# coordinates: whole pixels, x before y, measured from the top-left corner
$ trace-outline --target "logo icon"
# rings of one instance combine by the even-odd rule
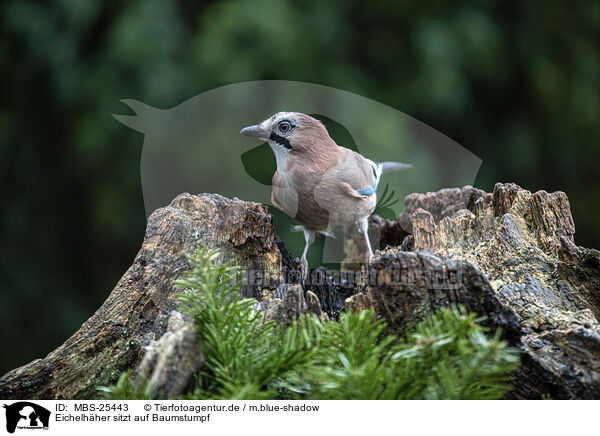
[[[14,433],[16,429],[48,429],[49,421],[51,412],[43,407],[31,402],[22,401],[7,405],[2,405],[6,410],[6,428],[9,433]]]
[[[143,195],[147,218],[156,208],[167,206],[181,192],[210,192],[269,205],[277,235],[283,240],[290,251],[299,255],[306,246],[306,235],[298,230],[295,220],[299,198],[294,188],[283,188],[285,198],[290,200],[287,213],[272,202],[273,178],[277,169],[277,159],[266,137],[260,141],[240,135],[240,129],[281,112],[297,112],[309,115],[321,121],[334,142],[376,162],[410,162],[414,167],[412,171],[387,173],[384,182],[371,188],[378,188],[375,214],[392,221],[397,220],[404,207],[401,199],[414,192],[434,192],[446,187],[472,185],[482,163],[481,159],[451,139],[420,121],[395,109],[364,97],[341,90],[316,84],[281,80],[268,80],[236,83],[207,91],[168,109],[155,108],[142,102],[128,99],[122,101],[134,114],[114,116],[118,121],[144,135],[140,166]],[[317,235],[307,260],[314,266],[326,263],[335,269],[346,257],[343,231],[331,221],[336,239]],[[329,224],[331,205],[328,198],[314,197],[312,203]],[[370,241],[379,249],[379,233],[370,227]],[[327,188],[327,184],[320,185],[319,175],[310,179],[318,186]],[[364,257],[359,256],[354,263],[360,263]]]

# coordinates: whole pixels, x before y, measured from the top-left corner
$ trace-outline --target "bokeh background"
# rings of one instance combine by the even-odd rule
[[[600,248],[600,229],[597,222],[600,211],[600,3],[595,0],[528,2],[505,0],[466,2],[346,1],[342,2],[255,0],[242,1],[142,0],[124,2],[100,0],[59,0],[52,2],[5,0],[0,5],[0,182],[2,189],[2,212],[0,216],[0,373],[47,354],[75,331],[99,307],[133,259],[143,238],[145,219],[139,169],[143,135],[120,125],[110,114],[125,112],[119,99],[131,98],[165,109],[212,88],[241,81],[271,79],[306,81],[339,88],[382,102],[420,120],[452,138],[484,160],[475,185],[490,191],[496,181],[513,181],[530,190],[565,191],[569,196],[577,229],[576,243]]]

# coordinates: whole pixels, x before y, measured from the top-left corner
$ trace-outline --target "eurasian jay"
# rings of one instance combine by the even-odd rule
[[[376,207],[376,192],[382,174],[391,171],[411,168],[410,164],[391,162],[376,163],[347,148],[337,145],[329,135],[324,125],[318,120],[308,115],[294,112],[279,112],[259,124],[243,128],[240,133],[267,140],[275,155],[277,168],[272,180],[272,203],[297,221],[304,233],[306,243],[300,261],[302,281],[308,276],[308,263],[306,256],[310,245],[314,242],[316,232],[331,236],[331,230],[334,226],[358,223],[360,231],[364,236],[367,248],[365,259],[367,266],[373,254],[368,234],[368,219]]]

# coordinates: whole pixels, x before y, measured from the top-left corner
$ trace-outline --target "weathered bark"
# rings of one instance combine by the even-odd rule
[[[368,303],[396,329],[435,308],[454,302],[487,317],[489,326],[503,328],[506,337],[523,351],[523,364],[514,377],[513,398],[538,398],[546,393],[555,398],[600,398],[600,255],[598,251],[575,246],[573,236],[575,231],[568,200],[564,193],[529,192],[513,184],[497,184],[492,195],[478,192],[469,187],[463,188],[464,194],[451,190],[408,196],[409,208],[399,219],[411,230],[415,253],[387,249],[371,263],[375,274],[384,278],[379,282],[371,282],[366,297]],[[467,199],[462,210],[451,207],[457,198]],[[401,280],[395,282],[389,275],[399,271]],[[347,302],[351,306],[358,304],[352,299]]]
[[[91,318],[86,321],[79,330],[62,345],[43,358],[11,371],[0,378],[0,399],[64,399],[97,397],[97,386],[114,383],[122,371],[136,366],[143,354],[144,348],[167,331],[170,312],[177,308],[175,278],[189,266],[185,254],[195,251],[201,245],[220,248],[223,256],[246,270],[262,272],[266,286],[262,284],[245,286],[244,293],[252,297],[264,287],[276,288],[281,268],[281,255],[276,243],[271,217],[264,205],[228,199],[219,195],[207,194],[197,196],[182,193],[167,207],[156,210],[149,219],[143,244],[132,265],[118,283],[106,301]]]
[[[323,322],[329,319],[327,315],[323,310],[318,297],[311,291],[306,291],[306,295],[301,285],[297,284],[282,284],[271,298],[262,304],[264,311],[264,315],[263,319],[266,321],[274,321],[285,325],[289,325],[303,314],[312,314],[317,315]]]
[[[193,319],[185,320],[180,312],[172,311],[169,321],[167,331],[159,340],[151,342],[136,370],[134,381],[144,388],[146,396],[152,398],[174,398],[185,393],[193,381],[194,377],[202,367],[205,359],[198,344],[197,327]]]

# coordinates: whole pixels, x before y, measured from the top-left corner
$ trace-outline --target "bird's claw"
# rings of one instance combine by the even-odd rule
[[[308,277],[309,267],[307,259],[303,256],[300,260],[300,265],[301,284],[305,284],[307,277]]]
[[[368,250],[365,254],[365,271],[367,283],[369,282],[370,272],[370,262],[374,256],[373,252],[370,250]]]
[[[370,250],[365,253],[365,262],[367,269],[368,269],[370,261],[373,259],[374,255],[374,253]]]

